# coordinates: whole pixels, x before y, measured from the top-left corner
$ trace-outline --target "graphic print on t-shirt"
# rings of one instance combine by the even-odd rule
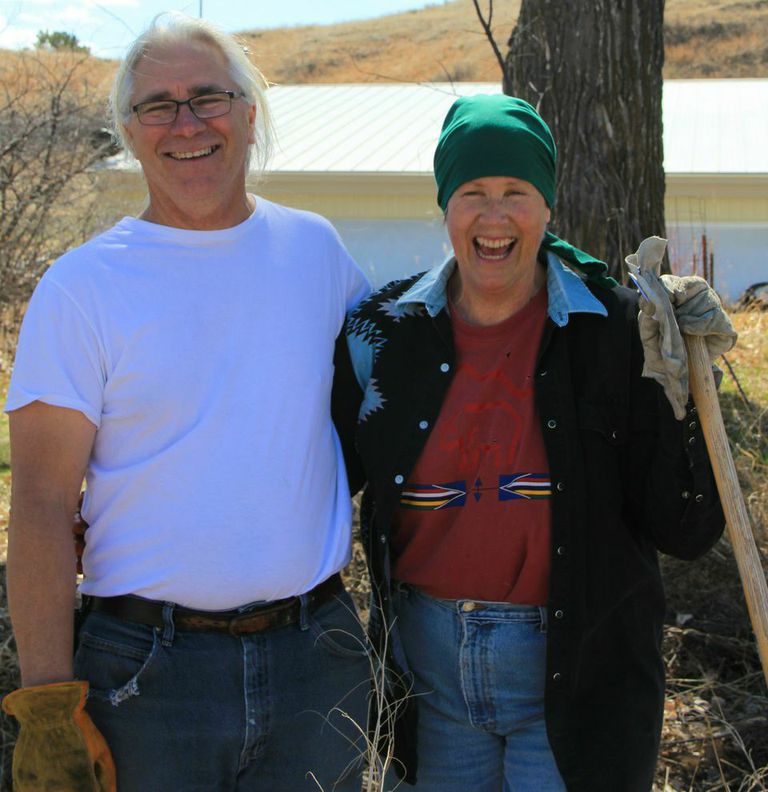
[[[400,508],[422,510],[436,510],[465,505],[467,492],[467,481],[456,481],[443,484],[425,484],[409,483],[401,495]],[[498,486],[484,487],[481,480],[476,480],[471,490],[475,500],[479,500],[484,491],[491,491],[498,494],[499,501],[518,499],[541,499],[551,497],[551,483],[548,475],[533,473],[517,473],[508,475],[499,475]]]
[[[417,586],[432,596],[454,599],[466,597],[531,604],[544,604],[548,587],[550,474],[536,409],[533,383],[537,350],[546,315],[546,293],[536,296],[522,311],[501,324],[490,327],[470,326],[451,313],[457,354],[455,374],[423,450],[402,490],[392,543],[395,578]]]
[[[509,475],[502,475],[499,479],[499,500],[529,499],[545,499],[551,496],[551,482],[548,474],[522,473]]]
[[[461,481],[445,484],[409,484],[406,490],[402,492],[400,502],[401,507],[422,510],[435,510],[452,507],[463,506],[466,498],[466,482]]]

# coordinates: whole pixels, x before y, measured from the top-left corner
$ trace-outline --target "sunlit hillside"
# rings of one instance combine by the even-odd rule
[[[492,81],[500,79],[500,65],[477,16],[472,0],[452,0],[419,10],[355,22],[246,31],[241,33],[255,61],[271,82],[281,84],[318,82],[465,81]],[[730,77],[768,77],[768,2],[764,0],[667,0],[665,14],[665,78]],[[502,55],[506,52],[507,42],[519,12],[520,0],[493,2],[492,33]],[[114,72],[114,62],[92,59],[94,83],[101,84]],[[488,0],[477,3],[487,15]],[[0,50],[0,65],[10,54]]]

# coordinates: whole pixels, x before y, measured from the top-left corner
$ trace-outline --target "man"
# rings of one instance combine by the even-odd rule
[[[364,724],[369,671],[360,626],[337,574],[349,557],[351,512],[339,438],[330,416],[334,345],[345,315],[370,289],[327,221],[245,193],[250,145],[263,161],[269,150],[270,128],[264,80],[233,39],[200,20],[174,15],[159,19],[134,43],[116,77],[110,102],[117,132],[142,165],[149,195],[147,208],[55,262],[34,293],[22,330],[8,398],[12,449],[13,489],[8,568],[9,597],[24,685],[3,704],[22,724],[14,765],[15,788],[115,789],[128,790],[283,790],[359,788],[358,724]],[[70,520],[84,475],[88,486],[82,513],[90,525],[81,587],[87,606],[73,665],[74,554]]]

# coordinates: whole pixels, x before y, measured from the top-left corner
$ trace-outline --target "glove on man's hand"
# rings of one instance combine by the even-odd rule
[[[13,783],[15,792],[41,792],[45,790],[65,790],[69,792],[116,792],[116,774],[110,751],[104,739],[84,709],[88,683],[83,681],[73,681],[18,689],[5,697],[2,702],[3,710],[16,718],[20,725],[20,731],[14,752],[13,765]]]
[[[641,292],[639,320],[639,330],[645,356],[643,375],[657,380],[661,384],[678,420],[684,419],[689,387],[687,357],[681,332],[704,337],[712,361],[735,345],[737,335],[715,292],[704,279],[694,276],[659,275],[661,262],[666,246],[666,240],[658,237],[649,237],[642,242],[636,253],[625,257],[629,272]]]

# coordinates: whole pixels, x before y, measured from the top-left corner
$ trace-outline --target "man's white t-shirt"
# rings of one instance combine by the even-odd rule
[[[272,600],[305,592],[341,568],[349,558],[351,509],[339,441],[330,417],[334,343],[347,311],[369,292],[369,286],[330,224],[318,216],[257,199],[255,212],[243,223],[227,230],[191,231],[125,218],[108,231],[62,257],[46,273],[34,293],[22,327],[6,410],[12,411],[36,400],[81,411],[98,428],[88,469],[84,518],[89,522],[82,592],[109,597],[128,593],[200,609],[230,609],[258,600]]]

